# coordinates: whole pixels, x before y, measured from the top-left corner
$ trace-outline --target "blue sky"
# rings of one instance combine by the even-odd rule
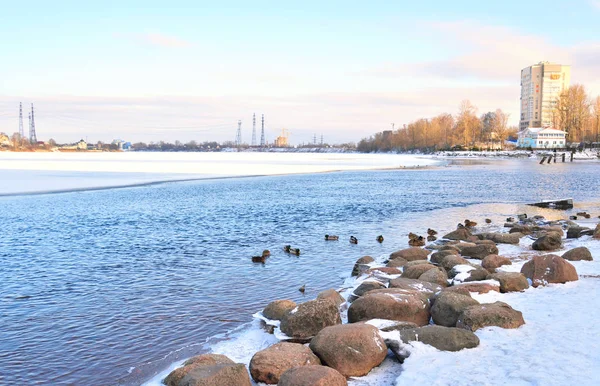
[[[170,1],[106,1],[89,3],[78,1],[40,1],[18,2],[0,0],[0,132],[16,132],[18,102],[36,103],[38,138],[72,142],[81,138],[106,141],[118,137],[138,141],[234,140],[238,119],[243,120],[243,140],[250,142],[252,113],[266,114],[267,138],[272,140],[283,127],[290,131],[292,143],[309,142],[315,133],[330,142],[355,141],[391,126],[444,112],[455,113],[462,99],[470,99],[482,113],[499,108],[508,111],[516,124],[519,99],[519,77],[520,69],[543,60],[572,64],[572,82],[584,83],[593,95],[600,94],[596,65],[600,59],[600,0],[562,2],[554,5],[544,1],[430,1],[426,2],[384,1],[251,1]]]

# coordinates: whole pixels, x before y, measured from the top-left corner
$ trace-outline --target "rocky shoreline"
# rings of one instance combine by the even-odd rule
[[[600,224],[594,229],[583,227],[571,220],[547,221],[541,216],[530,218],[520,215],[518,223],[508,219],[504,225],[505,231],[490,231],[491,227],[462,226],[424,247],[411,247],[394,252],[382,262],[366,255],[357,260],[352,270],[351,288],[323,290],[316,299],[298,304],[288,299],[275,300],[254,316],[280,341],[254,353],[249,363],[238,363],[221,354],[205,354],[191,358],[164,379],[166,385],[252,385],[253,381],[262,384],[332,386],[343,385],[366,376],[391,356],[398,367],[424,344],[443,352],[464,352],[476,348],[484,341],[476,332],[503,329],[519,329],[528,322],[527,309],[515,309],[505,302],[492,300],[501,294],[519,294],[531,287],[537,288],[577,281],[579,276],[573,262],[593,262],[592,252],[585,246],[570,248],[560,256],[555,252],[563,249],[568,240],[583,238],[594,244],[600,237]],[[500,251],[507,248],[513,252],[504,257]]]

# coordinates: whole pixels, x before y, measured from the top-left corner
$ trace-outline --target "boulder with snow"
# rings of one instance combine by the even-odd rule
[[[363,273],[367,271],[369,268],[369,264],[375,261],[374,260],[371,256],[363,256],[356,261],[352,271],[351,276],[359,276]]]
[[[525,323],[521,312],[513,309],[511,306],[503,302],[497,302],[490,304],[483,304],[470,306],[463,310],[457,321],[457,327],[466,329],[471,331],[475,331],[483,327],[494,326],[510,329],[519,327]]]
[[[526,277],[522,273],[514,272],[497,272],[488,276],[487,279],[496,281],[500,283],[500,292],[504,293],[511,292],[519,292],[529,288],[529,284]]]
[[[367,270],[365,274],[378,276],[385,275],[401,275],[402,271],[399,269],[395,267],[375,267]]]
[[[523,234],[518,232],[504,233],[497,232],[495,233],[483,233],[475,235],[481,240],[490,240],[498,244],[519,244],[521,237],[523,237]]]
[[[591,228],[578,226],[570,226],[567,230],[567,239],[579,238],[585,235],[593,235],[594,231]]]
[[[417,279],[424,281],[434,283],[444,287],[448,286],[448,275],[445,270],[439,267],[426,271]]]
[[[469,241],[472,236],[471,232],[468,229],[464,228],[459,228],[443,236],[444,239],[453,240],[462,240],[467,241],[468,239]]]
[[[468,246],[461,249],[461,254],[462,256],[481,260],[485,258],[486,256],[499,253],[497,246],[493,243],[481,243],[483,244],[478,244],[472,247]]]
[[[588,261],[592,261],[593,259],[591,253],[587,247],[577,247],[570,250],[564,253],[562,256],[563,259],[571,261],[582,261],[580,260]]]
[[[600,222],[596,227],[593,234],[593,238],[596,239],[600,239]]]
[[[493,291],[500,292],[500,285],[498,281],[492,280],[485,280],[487,281],[474,282],[470,282],[455,284],[452,286],[444,289],[443,292],[456,292],[470,295],[470,292],[481,293],[487,293]]]
[[[309,339],[316,335],[321,330],[326,327],[338,324],[342,324],[338,305],[332,301],[327,299],[318,299],[302,303],[283,317],[280,327],[281,331],[290,337],[301,340],[304,339]]]
[[[317,299],[327,299],[331,300],[339,306],[346,301],[344,299],[339,293],[339,292],[334,289],[328,289],[323,291],[322,291],[317,295]]]
[[[423,293],[413,290],[408,290],[389,288],[391,289],[372,290],[352,303],[348,310],[348,319],[349,323],[353,323],[373,319],[383,319],[413,322],[420,326],[428,325],[430,317],[430,307],[428,297]]]
[[[408,261],[402,258],[398,257],[399,258],[390,259],[387,261],[386,266],[388,267],[392,267],[399,268],[405,266],[408,262]]]
[[[559,249],[562,247],[562,242],[561,235],[556,232],[548,232],[547,234],[538,238],[532,245],[532,249],[542,251],[551,251]]]
[[[405,266],[402,275],[400,276],[404,278],[415,279],[419,279],[420,276],[427,271],[431,269],[436,269],[435,265],[429,264],[417,264],[419,265],[415,265],[408,267]]]
[[[328,327],[319,332],[310,342],[310,348],[321,360],[326,365],[333,368],[346,377],[355,376],[363,376],[370,372],[370,370],[382,363],[387,354],[387,348],[383,339],[380,335],[378,329],[368,324],[346,324]]]
[[[400,278],[396,278],[389,281],[389,288],[393,288],[406,290],[410,291],[415,290],[421,292],[429,298],[438,292],[442,290],[442,286],[437,284],[416,279]]]
[[[549,255],[535,256],[529,261],[522,266],[521,273],[532,281],[532,286],[536,287],[550,283],[565,283],[569,281],[578,281],[578,275],[574,266],[558,255],[548,254]]]
[[[473,348],[478,346],[480,342],[478,337],[472,332],[465,329],[440,326],[431,325],[414,329],[409,329],[400,331],[401,340],[406,343],[417,341],[430,345],[442,351],[459,351],[463,349]]]
[[[469,265],[469,262],[464,258],[460,256],[456,255],[449,255],[444,257],[443,257],[440,263],[440,264],[445,270],[449,272],[454,266],[459,265]]]
[[[474,299],[469,295],[465,295],[454,292],[441,291],[435,298],[431,311],[432,318],[435,324],[448,327],[455,327],[458,318],[464,309],[470,306],[479,304],[479,302]]]
[[[320,365],[321,361],[309,348],[302,344],[283,342],[279,342],[269,347],[254,354],[249,365],[250,374],[256,382],[262,382],[268,384],[276,384],[280,381],[280,376],[286,371],[292,368],[310,365]]]
[[[353,298],[349,300],[353,301],[357,298],[362,296],[366,293],[372,290],[379,289],[383,289],[387,287],[382,283],[378,281],[374,280],[366,280],[360,284],[360,285],[352,292]]]
[[[274,320],[281,320],[288,313],[298,305],[294,301],[287,299],[283,300],[276,300],[270,303],[263,309],[262,313],[266,318]]]
[[[330,367],[324,366],[311,366],[305,366],[293,368],[288,370],[281,375],[278,386],[347,386],[348,384],[346,378],[336,370]]]
[[[458,252],[454,250],[442,250],[432,254],[430,258],[431,263],[437,264],[439,265],[443,259],[445,257],[451,255],[458,255]]]
[[[512,265],[512,264],[511,260],[505,257],[494,254],[486,256],[483,260],[481,264],[483,268],[491,272],[493,272],[498,268],[501,266],[506,265]]]
[[[184,366],[173,371],[167,376],[163,382],[168,386],[188,386],[192,385],[199,386],[229,386],[233,385],[246,386],[251,386],[251,382],[245,365],[234,362],[226,356],[217,354],[204,354],[191,358],[185,362]]]
[[[418,247],[412,247],[404,249],[391,253],[389,259],[392,260],[397,258],[401,258],[407,261],[420,260],[427,260],[427,256],[431,253],[429,250]]]

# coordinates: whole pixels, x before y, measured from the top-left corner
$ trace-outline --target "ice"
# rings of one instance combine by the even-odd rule
[[[275,175],[339,171],[385,169],[420,167],[435,165],[441,162],[431,158],[406,155],[386,154],[362,154],[346,153],[342,154],[312,153],[211,152],[201,153],[123,152],[81,152],[68,153],[54,152],[34,153],[0,152],[0,179],[4,182],[0,187],[0,195],[90,189],[125,186],[177,180]]]

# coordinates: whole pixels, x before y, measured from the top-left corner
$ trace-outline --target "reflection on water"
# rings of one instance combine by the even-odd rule
[[[565,213],[526,206],[522,204],[554,197],[574,197],[577,207],[600,215],[595,164],[562,164],[542,166],[528,160],[499,162],[429,170],[354,172],[181,183],[126,189],[24,197],[2,197],[0,252],[3,284],[0,290],[0,314],[3,318],[0,333],[0,377],[10,375],[11,383],[64,384],[138,384],[176,359],[199,353],[206,338],[224,332],[251,320],[251,314],[273,299],[284,298],[303,301],[330,287],[338,287],[357,257],[368,254],[378,256],[406,246],[408,231],[422,232],[430,226],[442,231],[451,229],[467,217],[482,223],[486,216],[498,224],[516,213],[541,213],[548,217],[562,217]],[[265,249],[271,249],[272,255],[265,264],[253,264],[249,258]],[[302,248],[301,257],[286,255],[280,247],[287,244]],[[323,234],[339,234],[340,242],[324,242]],[[358,236],[358,246],[348,243],[349,235]],[[381,233],[386,239],[382,245],[374,239]],[[296,289],[306,283],[305,296]]]

